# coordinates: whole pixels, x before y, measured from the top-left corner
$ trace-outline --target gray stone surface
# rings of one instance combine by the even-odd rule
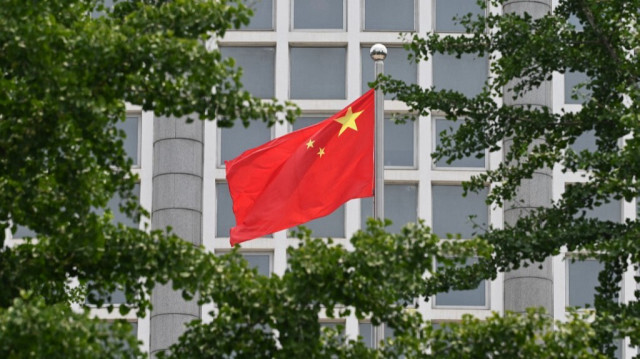
[[[187,124],[184,118],[155,118],[154,127],[152,222],[152,229],[163,229],[170,226],[175,233],[186,241],[199,246],[202,242],[202,184],[203,162],[203,141],[204,123],[198,120]],[[185,324],[201,316],[201,310],[195,300],[187,301],[183,299],[181,292],[174,291],[170,284],[158,285],[154,289],[151,297],[153,308],[150,319],[150,351],[153,357],[176,342],[178,338],[186,329]]]
[[[504,280],[504,302],[505,310],[522,313],[529,307],[544,307],[549,315],[553,315],[553,270],[550,256],[541,263],[534,263],[529,266],[505,273]],[[552,170],[548,168],[543,168],[533,174],[532,179],[523,180],[514,199],[504,203],[504,225],[513,225],[520,218],[529,214],[532,209],[551,206],[552,195]],[[523,96],[513,100],[510,89],[518,81],[512,81],[506,87],[503,104],[513,106],[524,106],[531,105],[535,108],[538,107],[551,106],[552,92],[551,82],[544,82],[540,86],[529,91]],[[503,8],[504,13],[529,14],[534,18],[542,17],[551,10],[551,0],[532,1],[526,0],[505,1]],[[512,144],[512,140],[506,139],[503,144],[506,154]],[[543,140],[536,140],[534,144],[539,143]],[[542,270],[538,267],[542,263]]]

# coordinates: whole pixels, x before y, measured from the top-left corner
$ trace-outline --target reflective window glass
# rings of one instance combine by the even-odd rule
[[[271,129],[261,122],[254,121],[249,127],[243,127],[240,123],[236,123],[232,128],[221,128],[220,145],[220,165],[224,165],[224,161],[232,160],[247,150],[263,144],[271,140]]]
[[[371,323],[367,323],[359,322],[359,334],[361,338],[362,343],[368,348],[375,348],[375,327]]]
[[[139,116],[127,116],[125,122],[116,122],[116,129],[124,131],[125,137],[123,140],[123,148],[127,156],[133,160],[133,165],[139,165],[139,120]]]
[[[330,237],[335,238],[345,238],[345,206],[343,205],[327,216],[326,216],[315,219],[302,225],[306,227],[312,231],[312,236],[324,238]]]
[[[118,288],[112,292],[107,294],[101,295],[96,291],[90,291],[87,295],[85,302],[87,304],[92,304],[98,301],[102,301],[104,303],[117,305],[126,303],[126,299],[124,291],[120,288]]]
[[[346,99],[346,48],[327,48],[294,47],[290,49],[290,97],[293,99]]]
[[[473,18],[477,18],[478,15],[484,15],[484,10],[477,4],[477,0],[435,0],[435,27],[437,32],[465,32],[464,26],[459,23],[460,18],[469,13],[473,13]]]
[[[127,226],[137,228],[139,222],[132,218],[129,218],[120,208],[120,206],[125,204],[118,194],[116,193],[112,199],[108,202],[107,206],[111,211],[113,215],[113,219],[114,223],[121,223]],[[132,190],[132,194],[139,199],[140,195],[140,184],[136,184]]]
[[[273,0],[243,0],[244,3],[252,9],[254,14],[250,19],[250,23],[240,29],[244,30],[273,30]]]
[[[579,72],[569,72],[569,71],[564,74],[564,82],[565,104],[581,104],[585,102],[591,96],[591,91],[584,87],[578,88],[575,87],[581,84],[585,84],[590,81],[588,77],[585,73]]]
[[[275,95],[275,47],[226,47],[219,47],[223,58],[234,58],[237,66],[242,68],[242,81],[244,88],[254,96],[261,98],[273,98]]]
[[[385,120],[384,141],[384,162],[385,166],[402,167],[415,167],[414,142],[416,123],[409,120],[404,123],[396,123],[389,118]]]
[[[36,237],[36,233],[32,230],[29,228],[25,226],[17,225],[17,227],[16,231],[13,235],[12,238],[17,239],[28,237]]]
[[[580,136],[577,137],[575,141],[570,147],[574,152],[578,153],[582,151],[586,150],[590,152],[596,152],[597,150],[596,137],[595,130],[584,131]]]
[[[596,260],[586,260],[571,262],[568,258],[568,297],[567,302],[568,306],[581,307],[593,307],[594,303],[594,297],[596,293],[595,288],[599,285],[598,278],[599,272],[604,268],[603,264]]]
[[[413,31],[415,28],[415,14],[414,16],[415,7],[414,0],[396,0],[392,1],[386,0],[364,0],[364,30],[397,31]]]
[[[479,285],[476,288],[467,290],[451,290],[446,293],[436,293],[434,305],[437,306],[454,306],[458,307],[465,306],[475,306],[486,307],[486,281],[481,281]],[[467,265],[471,265],[477,262],[477,258],[469,258],[467,261]]]
[[[385,197],[384,210],[385,218],[389,219],[394,223],[389,227],[387,227],[387,231],[391,233],[399,233],[402,227],[411,222],[412,223],[417,221],[417,206],[418,186],[413,184],[385,184]],[[368,217],[373,217],[373,197],[361,199],[361,228],[366,228],[366,222]]]
[[[622,216],[622,211],[621,202],[618,200],[612,200],[607,203],[603,203],[599,206],[592,209],[586,211],[586,218],[592,218],[604,221],[621,222]]]
[[[232,208],[232,202],[227,183],[216,183],[216,198],[217,214],[216,237],[230,237],[230,229],[235,226],[235,219]]]
[[[249,263],[249,268],[255,268],[260,275],[266,276],[270,276],[272,270],[271,261],[272,256],[267,253],[242,253],[243,258]]]
[[[394,47],[389,47],[387,50],[388,54],[384,62],[385,75],[389,75],[395,79],[401,80],[408,84],[417,84],[417,64],[410,62],[407,58],[408,53],[404,48]],[[374,62],[369,55],[370,47],[361,48],[362,93],[367,92],[370,88],[367,83],[375,81]],[[393,99],[393,94],[385,94],[385,99]]]
[[[298,117],[295,122],[292,126],[292,130],[295,131],[300,129],[305,128],[322,121],[330,117],[332,115],[329,115],[325,116],[306,116]]]
[[[447,162],[447,158],[443,158],[435,162],[436,167],[446,167],[469,168],[485,168],[485,157],[479,158],[473,155],[462,158],[455,160],[449,164]],[[448,135],[449,134],[458,130],[463,121],[449,121],[445,119],[439,118],[435,120],[435,143],[436,147],[440,147],[443,144],[440,136],[442,132],[446,130]]]
[[[475,232],[483,233],[488,223],[488,207],[485,202],[488,193],[488,189],[484,189],[478,193],[470,192],[463,198],[463,188],[459,185],[432,185],[432,203],[433,223],[432,228],[434,233],[443,238],[447,238],[447,234],[460,234],[461,238],[471,238]],[[479,228],[474,228],[474,224],[478,224]]]
[[[433,84],[436,90],[450,90],[459,92],[468,97],[472,97],[477,95],[481,92],[488,75],[488,63],[486,57],[478,58],[472,54],[463,54],[459,59],[451,55],[437,53],[433,55]]]
[[[293,0],[293,29],[344,29],[344,7],[343,0]]]

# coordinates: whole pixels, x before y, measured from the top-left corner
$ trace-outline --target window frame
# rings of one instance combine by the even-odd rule
[[[432,22],[433,26],[432,31],[439,34],[461,34],[463,35],[468,34],[464,30],[458,31],[437,31],[437,4],[438,0],[432,0],[431,15],[432,13]],[[484,10],[483,16],[486,17],[489,15],[490,8],[486,0],[485,0],[485,4],[487,4],[487,6]],[[463,14],[458,14],[463,16],[467,14],[465,13]],[[453,22],[453,19],[448,20]]]
[[[223,144],[222,133],[223,128],[218,126],[216,120],[216,169],[226,169],[226,165],[222,159],[222,148]],[[270,138],[267,142],[274,140],[275,136],[275,126],[268,127],[270,134]],[[240,127],[245,128],[241,123],[235,123],[232,128]],[[249,150],[256,147],[250,147],[242,152]],[[260,125],[264,124],[263,122],[259,122]],[[257,145],[258,147],[264,143]],[[218,183],[218,181],[215,182]]]
[[[349,68],[349,51],[347,43],[334,43],[329,46],[324,43],[306,43],[302,44],[294,42],[288,42],[288,74],[287,95],[287,99],[291,101],[340,101],[349,99],[349,94],[348,90],[349,78],[348,72]],[[300,48],[323,49],[344,49],[344,70],[345,76],[343,84],[344,88],[344,98],[292,98],[292,58],[291,54],[293,49],[302,49]]]
[[[435,310],[448,310],[452,309],[457,310],[491,310],[491,297],[490,293],[491,289],[491,280],[487,279],[483,279],[485,293],[484,294],[484,305],[480,306],[470,305],[451,305],[437,304],[437,297],[438,293],[431,296],[431,308]],[[434,271],[437,270],[437,264],[434,260]],[[465,291],[463,290],[449,290],[451,291],[442,294],[448,293],[452,291]],[[476,257],[469,257],[472,258],[478,258]],[[478,288],[483,284],[481,283]]]
[[[130,167],[133,169],[139,169],[142,167],[141,164],[142,155],[141,157],[142,146],[141,142],[142,138],[142,111],[127,110],[126,113],[125,118],[133,117],[137,117],[137,150],[136,157],[138,157],[134,160],[134,164]]]
[[[431,170],[436,171],[479,171],[477,172],[487,171],[489,167],[489,160],[490,154],[489,150],[485,148],[484,151],[484,167],[455,167],[457,166],[443,167],[437,166],[435,159],[431,155]],[[437,141],[439,134],[437,131],[437,126],[436,124],[437,120],[444,120],[448,121],[444,115],[436,114],[431,114],[431,145],[430,154],[434,153],[437,145]],[[458,119],[458,121],[467,121],[463,117],[462,119]]]
[[[361,0],[360,5],[360,31],[373,33],[380,32],[390,32],[394,33],[405,32],[413,33],[418,32],[419,22],[419,1],[413,0],[413,25],[411,30],[406,30],[370,29],[366,29],[366,0]]]

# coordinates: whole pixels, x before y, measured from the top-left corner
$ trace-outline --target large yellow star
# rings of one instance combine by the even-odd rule
[[[357,112],[358,113],[353,113],[351,107],[349,107],[346,114],[342,117],[335,119],[335,121],[340,123],[342,126],[339,132],[339,136],[348,128],[352,129],[356,131],[358,130],[357,127],[356,120],[363,111]]]

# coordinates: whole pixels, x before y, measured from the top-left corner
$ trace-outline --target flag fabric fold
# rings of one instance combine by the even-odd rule
[[[313,219],[328,215],[348,200],[355,198],[369,197],[373,195],[374,181],[374,91],[370,90],[345,108],[326,120],[275,139],[260,146],[246,151],[236,158],[226,162],[226,175],[237,225],[231,229],[230,240],[233,245],[305,223]]]

